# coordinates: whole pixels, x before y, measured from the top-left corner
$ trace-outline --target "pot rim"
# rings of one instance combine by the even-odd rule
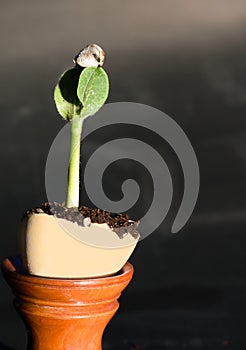
[[[123,280],[127,280],[132,277],[134,270],[132,263],[126,262],[122,269],[115,274],[111,275],[95,277],[81,278],[75,278],[45,277],[26,274],[24,271],[20,255],[16,255],[16,256],[5,258],[1,266],[3,275],[7,276],[23,282],[28,283],[39,285],[54,286],[61,287],[61,283],[63,287],[71,286],[71,282],[75,286],[77,285],[81,287],[83,285],[87,287],[91,285],[101,287],[109,282],[116,283],[123,282]]]

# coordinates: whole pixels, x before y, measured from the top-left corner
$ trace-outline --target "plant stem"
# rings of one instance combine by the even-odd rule
[[[68,186],[67,201],[66,206],[69,208],[73,207],[78,209],[79,205],[79,200],[80,168],[80,145],[83,120],[80,116],[75,116],[71,121],[71,132],[70,155],[70,160],[68,174]]]

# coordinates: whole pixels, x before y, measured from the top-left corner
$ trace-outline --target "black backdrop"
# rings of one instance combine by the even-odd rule
[[[245,201],[246,167],[246,77],[245,62],[246,6],[245,1],[202,1],[182,0],[126,1],[49,1],[35,2],[28,0],[22,1],[0,1],[0,28],[1,52],[0,56],[1,116],[0,140],[1,174],[1,229],[0,259],[18,252],[18,230],[21,217],[25,209],[35,206],[46,199],[44,179],[45,162],[52,141],[64,123],[57,115],[52,99],[52,91],[59,75],[72,64],[71,60],[80,48],[88,43],[95,42],[102,45],[107,54],[105,68],[110,76],[111,90],[108,102],[129,101],[150,105],[167,113],[182,127],[194,147],[200,167],[201,183],[199,198],[193,215],[181,232],[175,236],[169,234],[169,222],[165,221],[158,231],[139,244],[131,260],[135,268],[135,277],[122,298],[121,310],[111,323],[105,335],[105,348],[159,348],[218,349],[223,348],[244,349],[244,317],[246,306],[246,289],[244,264],[246,260],[245,239],[246,205]],[[25,342],[24,327],[12,307],[12,294],[1,278],[0,319],[0,349],[23,349]]]

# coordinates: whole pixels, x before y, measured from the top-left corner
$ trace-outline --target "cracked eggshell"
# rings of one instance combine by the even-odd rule
[[[63,219],[58,219],[53,216],[46,214],[35,214],[35,213],[23,219],[21,230],[21,254],[24,267],[27,273],[38,276],[58,278],[77,278],[100,277],[114,274],[120,270],[127,261],[135,248],[138,241],[129,234],[121,240],[106,224],[93,224],[89,227],[81,227],[74,223],[69,222]],[[70,226],[75,225],[73,231],[75,235],[67,232]],[[101,237],[105,236],[105,245],[102,240],[98,242],[97,237]],[[88,236],[92,236],[92,241],[88,243]],[[79,233],[79,232],[81,232],[81,239]]]

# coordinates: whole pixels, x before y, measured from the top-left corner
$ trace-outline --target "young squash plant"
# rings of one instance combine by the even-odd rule
[[[75,209],[79,207],[80,162],[80,152],[81,138],[83,122],[86,117],[94,115],[104,104],[108,96],[109,90],[109,80],[106,72],[101,66],[104,61],[104,51],[97,45],[93,44],[87,46],[75,57],[74,61],[76,65],[62,74],[54,91],[54,98],[57,109],[59,113],[66,121],[70,123],[71,132],[70,153],[68,175],[68,184],[66,206],[69,208],[73,207]]]

